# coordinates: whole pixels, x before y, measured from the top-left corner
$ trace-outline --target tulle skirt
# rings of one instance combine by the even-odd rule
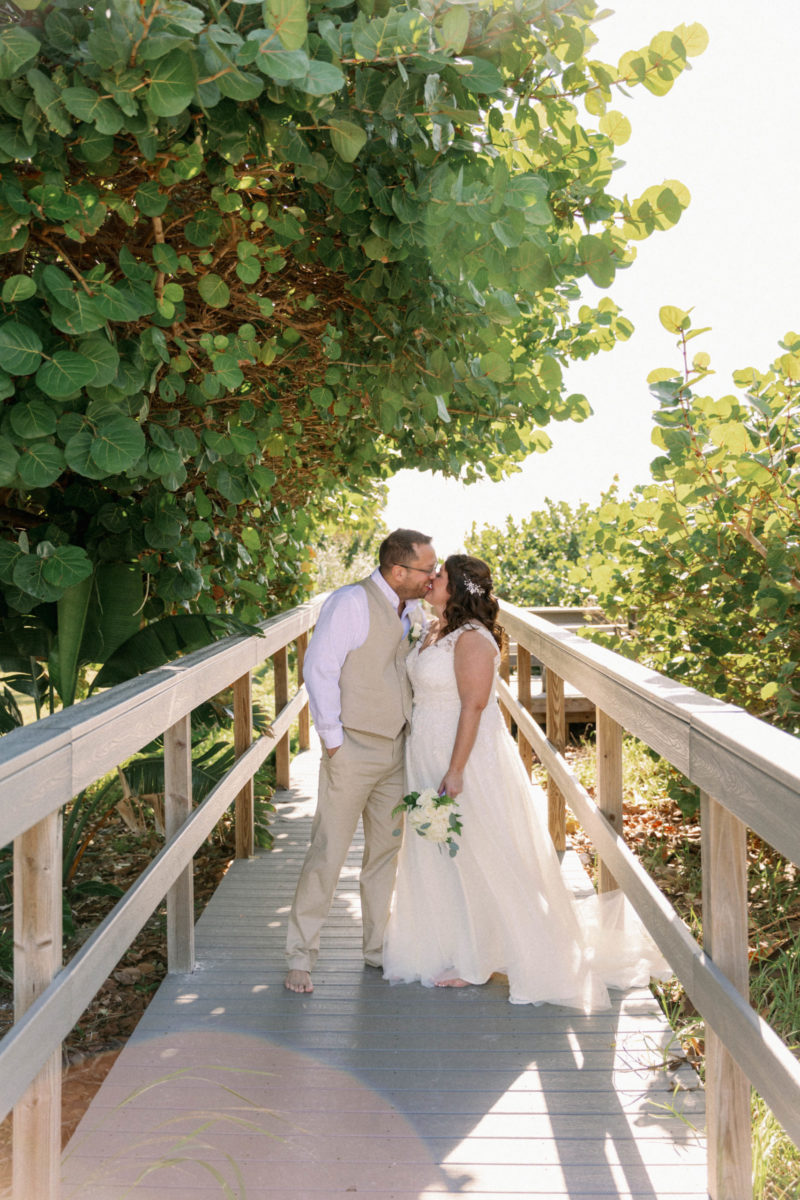
[[[651,977],[667,978],[672,973],[621,892],[577,898],[565,882],[547,827],[546,796],[530,783],[495,702],[483,714],[479,734],[464,773],[464,790],[459,799],[463,828],[456,856],[407,828],[400,854],[396,889],[384,945],[384,977],[393,982],[418,981],[428,987],[453,976],[479,985],[498,972],[507,976],[511,1004],[555,1004],[593,1013],[610,1007],[608,987],[624,988],[648,983]],[[458,712],[444,713],[440,706],[429,712],[424,704],[416,704],[407,750],[407,790],[436,786],[447,768]]]

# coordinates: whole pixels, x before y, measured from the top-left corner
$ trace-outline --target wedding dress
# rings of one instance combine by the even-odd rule
[[[464,788],[458,800],[463,826],[455,858],[446,849],[406,828],[399,859],[396,889],[384,944],[384,977],[393,982],[419,981],[426,986],[455,977],[480,985],[496,972],[507,975],[511,1003],[556,1004],[591,1012],[610,1007],[607,988],[647,984],[652,975],[666,979],[671,973],[620,891],[577,901],[562,879],[560,865],[547,828],[546,796],[530,783],[494,697],[482,713],[477,737],[463,774]],[[423,650],[418,643],[406,660],[413,691],[413,712],[406,753],[407,792],[438,786],[448,767],[460,712],[453,653],[460,634],[473,627],[495,643],[482,625],[464,625]]]

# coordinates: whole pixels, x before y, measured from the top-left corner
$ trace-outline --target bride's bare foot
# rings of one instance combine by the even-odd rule
[[[285,988],[296,993],[310,993],[314,990],[309,971],[294,969],[290,969],[287,974],[284,983]]]
[[[470,986],[469,981],[459,978],[452,978],[450,979],[444,979],[436,982],[436,987],[452,987],[457,988]]]

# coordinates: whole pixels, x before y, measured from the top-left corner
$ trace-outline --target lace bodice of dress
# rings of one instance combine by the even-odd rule
[[[433,732],[428,725],[429,720],[436,723],[441,734],[451,733],[460,711],[460,704],[454,666],[454,650],[459,637],[468,630],[476,630],[488,639],[496,650],[494,640],[486,628],[479,624],[465,624],[422,650],[419,643],[412,651],[405,662],[413,690],[414,721],[425,720],[427,733]],[[500,657],[498,651],[495,658],[495,671]]]

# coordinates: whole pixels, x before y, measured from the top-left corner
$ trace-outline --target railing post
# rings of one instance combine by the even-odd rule
[[[546,730],[547,738],[559,753],[563,754],[566,744],[566,727],[563,679],[548,667],[545,674],[546,700]],[[566,813],[564,799],[554,780],[548,774],[548,824],[551,837],[556,850],[563,851],[566,847]]]
[[[254,856],[255,833],[254,826],[254,791],[253,780],[251,776],[236,797],[234,808],[235,838],[235,858],[240,859],[248,859]],[[236,758],[240,757],[252,744],[252,672],[247,672],[235,681],[233,687],[234,717],[234,748]]]
[[[19,1021],[31,1005],[52,981],[62,965],[62,815],[58,810],[39,822],[15,840],[13,871],[15,1020]],[[37,1075],[13,1111],[13,1200],[57,1200],[61,1193],[61,1051],[59,1047]]]
[[[740,820],[707,794],[701,792],[701,834],[703,885],[702,905],[704,950],[747,1000],[749,993],[748,957],[746,828]],[[708,1152],[708,1193],[711,1200],[752,1200],[752,1176],[750,1096],[750,1082],[707,1022],[706,1027],[706,1117]]]
[[[164,743],[165,799],[165,835],[167,842],[176,833],[192,810],[191,714],[187,714],[166,730]],[[168,972],[173,973],[189,973],[195,968],[194,932],[193,866],[190,862],[167,893],[167,944]]]
[[[499,676],[507,685],[510,680],[510,645],[507,633],[503,631],[500,653]],[[511,715],[506,708],[501,706],[501,710],[508,730],[511,731],[512,725],[512,719]]]
[[[520,705],[529,712],[531,711],[531,653],[519,643],[517,649],[517,694]],[[530,776],[534,758],[532,746],[518,730],[518,745],[520,756],[528,774]]]
[[[275,711],[276,716],[288,702],[289,697],[288,648],[284,646],[272,655],[274,678]],[[279,788],[288,788],[290,784],[290,736],[288,731],[277,744],[275,752],[276,778],[276,783]]]
[[[301,751],[310,748],[310,714],[309,705],[305,704],[298,717],[298,746]],[[308,632],[303,632],[296,641],[297,659],[297,678],[298,688],[302,686],[304,679],[303,671],[305,654],[308,646]]]
[[[597,805],[618,834],[623,835],[623,781],[622,758],[622,727],[601,709],[597,708],[596,719]],[[601,893],[615,890],[619,885],[604,862],[600,859],[598,889]]]

